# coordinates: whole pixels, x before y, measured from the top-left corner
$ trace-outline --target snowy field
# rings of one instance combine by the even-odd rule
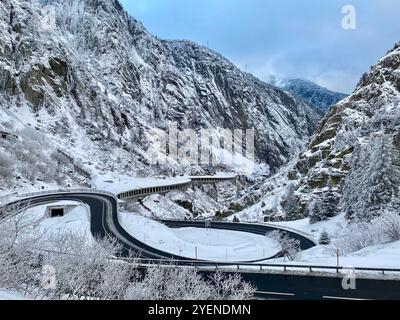
[[[277,242],[262,236],[239,232],[218,230],[210,230],[193,228],[171,229],[161,224],[143,217],[129,213],[120,213],[119,219],[122,227],[134,237],[157,249],[189,258],[196,259],[196,247],[197,249],[197,259],[220,261],[248,261],[257,260],[270,257],[279,252],[281,248]]]
[[[368,247],[352,254],[340,255],[339,260],[339,265],[346,268],[358,267],[361,268],[389,268],[400,269],[400,241],[392,243]],[[330,245],[328,246],[318,246],[301,253],[299,259],[293,262],[293,264],[327,266],[337,266],[336,249],[334,245]]]

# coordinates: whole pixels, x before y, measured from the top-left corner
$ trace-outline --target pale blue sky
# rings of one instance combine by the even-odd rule
[[[400,1],[394,0],[211,0],[122,0],[123,5],[132,16],[143,22],[149,31],[163,39],[187,39],[205,45],[209,43],[210,48],[222,54],[242,68],[265,80],[271,75],[306,78],[331,89],[349,93],[353,90],[361,75],[400,40]],[[357,9],[357,30],[343,30],[341,26],[342,14],[342,6],[352,4]]]

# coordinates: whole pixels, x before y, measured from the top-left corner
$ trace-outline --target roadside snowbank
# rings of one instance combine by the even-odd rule
[[[28,300],[30,299],[24,296],[24,295],[6,290],[4,290],[0,289],[0,300],[4,301],[7,300]]]

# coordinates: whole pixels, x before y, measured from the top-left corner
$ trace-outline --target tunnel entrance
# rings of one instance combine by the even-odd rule
[[[64,208],[51,208],[50,211],[50,216],[51,218],[58,217],[63,217],[64,215]]]

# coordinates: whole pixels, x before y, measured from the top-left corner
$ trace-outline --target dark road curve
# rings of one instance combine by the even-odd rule
[[[193,259],[186,258],[159,250],[149,246],[130,235],[120,224],[118,218],[118,199],[110,194],[99,192],[76,192],[59,192],[51,194],[46,194],[29,197],[23,200],[28,201],[30,206],[36,206],[53,202],[62,201],[77,201],[88,205],[90,209],[91,228],[91,232],[94,237],[98,239],[103,239],[108,236],[117,239],[123,248],[120,256],[125,257],[130,254],[143,259],[166,260],[174,260],[183,263],[186,261],[193,261]],[[236,223],[212,223],[212,228],[226,230],[245,232],[262,235],[274,229],[268,226]],[[201,228],[205,226],[204,222],[176,221],[163,221],[163,223],[174,228],[191,227]],[[303,250],[313,247],[315,243],[308,239],[292,232],[287,232],[292,236],[300,241]],[[268,257],[255,261],[237,261],[240,262],[256,262],[270,259],[278,257],[279,253],[272,257]],[[199,260],[199,262],[207,263],[207,261]]]
[[[102,239],[109,237],[117,239],[122,248],[121,257],[126,257],[132,254],[137,258],[154,259],[188,260],[188,259],[170,254],[151,247],[139,241],[126,232],[119,223],[118,218],[118,203],[115,197],[101,193],[83,193],[59,192],[61,193],[48,194],[24,198],[23,201],[29,202],[29,206],[32,207],[59,201],[75,201],[83,203],[89,206],[90,210],[91,230],[92,235],[97,239]]]

